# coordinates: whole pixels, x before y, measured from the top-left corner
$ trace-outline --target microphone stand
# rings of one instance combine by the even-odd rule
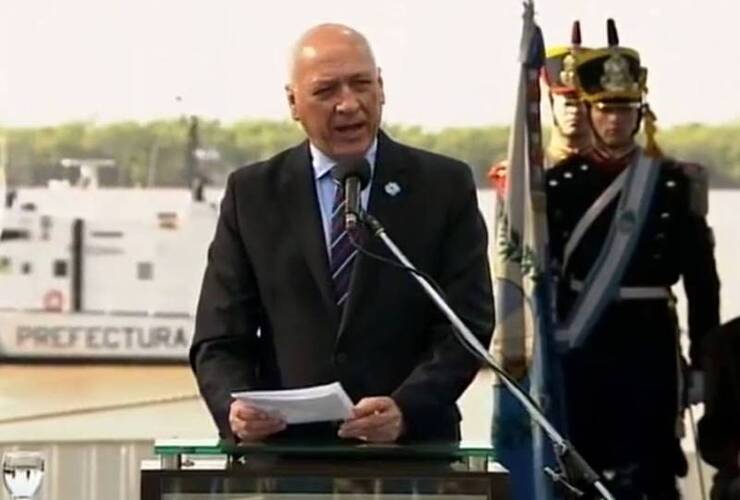
[[[582,497],[581,492],[569,483],[567,476],[568,471],[576,471],[589,485],[593,485],[605,500],[616,500],[603,484],[596,473],[568,441],[557,431],[537,405],[502,368],[498,366],[494,359],[430,283],[420,276],[419,272],[387,234],[384,228],[376,218],[367,213],[359,213],[357,217],[368,226],[372,234],[378,237],[398,260],[411,271],[413,277],[447,318],[463,343],[467,343],[475,352],[475,354],[500,376],[502,382],[524,407],[529,415],[545,432],[552,442],[564,472],[559,474],[548,467],[544,470],[552,480],[562,485],[566,491]]]

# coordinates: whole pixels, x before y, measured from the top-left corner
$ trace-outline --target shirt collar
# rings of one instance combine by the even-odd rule
[[[317,180],[323,178],[336,165],[336,161],[329,157],[316,147],[313,143],[309,143],[310,150],[312,161],[312,165],[315,177]],[[378,141],[376,137],[364,155],[370,165],[371,173],[371,177],[374,172]]]

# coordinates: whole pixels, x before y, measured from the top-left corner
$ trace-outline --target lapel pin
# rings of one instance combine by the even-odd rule
[[[401,191],[401,189],[398,183],[392,181],[387,183],[384,188],[385,192],[390,196],[394,196],[398,195]]]

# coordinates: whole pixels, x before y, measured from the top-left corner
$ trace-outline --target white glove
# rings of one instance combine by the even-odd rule
[[[705,376],[703,371],[697,370],[690,370],[689,375],[687,396],[688,404],[691,405],[695,405],[704,402],[704,396]]]

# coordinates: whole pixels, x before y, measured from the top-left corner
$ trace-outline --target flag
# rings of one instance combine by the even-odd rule
[[[515,114],[510,134],[504,190],[499,190],[496,206],[495,254],[493,258],[496,320],[493,343],[494,357],[528,391],[558,430],[562,431],[562,399],[559,393],[559,370],[554,349],[554,315],[552,286],[548,269],[547,219],[540,111],[539,73],[545,58],[543,36],[535,21],[533,0],[528,0],[525,6],[519,61],[520,67]],[[502,384],[494,385],[494,411],[492,425],[492,437],[497,459],[510,470],[513,500],[547,500],[555,497],[543,469],[545,465],[555,466],[555,459],[552,446],[521,405]]]

